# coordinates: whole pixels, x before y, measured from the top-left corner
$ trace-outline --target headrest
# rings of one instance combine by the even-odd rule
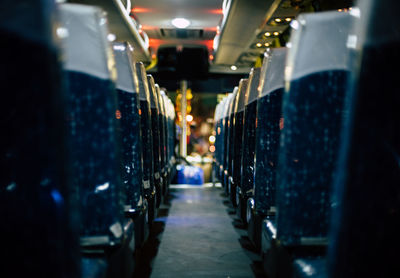
[[[150,94],[148,84],[145,67],[144,66],[142,62],[138,62],[134,65],[136,65],[136,71],[138,79],[139,91],[139,96],[140,100],[149,102],[150,104]]]
[[[232,99],[229,105],[229,109],[228,112],[229,116],[233,114],[234,114],[234,113],[237,97],[238,92],[239,88],[238,86],[235,86],[233,93]]]
[[[234,95],[235,94],[232,93],[228,94],[228,95],[226,99],[226,102],[225,102],[221,116],[222,118],[223,116],[223,118],[228,116],[229,114],[229,107],[232,101]],[[236,86],[235,89],[237,88]]]
[[[135,64],[133,61],[133,57],[132,55],[133,49],[128,43],[124,42],[122,43],[118,42],[113,44],[114,55],[116,64],[117,72],[117,88],[126,92],[139,94],[139,83],[136,72],[135,68]]]
[[[287,48],[276,48],[271,50],[269,53],[265,53],[262,69],[260,84],[258,88],[259,93],[259,97],[262,97],[276,90],[284,87],[284,75],[286,56],[287,52]]]
[[[260,81],[260,78],[261,68],[252,68],[249,77],[249,84],[246,91],[245,104],[245,106],[253,102],[257,99],[258,95],[258,89]]]
[[[151,108],[157,108],[157,110],[159,109],[158,104],[158,99],[156,90],[155,83],[154,79],[152,75],[148,74],[147,77],[148,85],[150,96],[150,104]]]
[[[244,111],[245,105],[245,98],[246,92],[248,85],[249,79],[245,78],[247,79],[241,79],[239,83],[238,92],[236,98],[235,109],[234,113]]]
[[[97,7],[77,4],[61,4],[60,11],[63,31],[65,36],[63,40],[66,55],[65,68],[70,71],[74,71],[84,73],[103,79],[110,79],[116,82],[116,68],[111,45],[107,38],[108,34],[108,27],[107,20],[102,9]]]
[[[214,121],[215,122],[219,121],[221,118],[222,111],[227,99],[227,97],[224,97],[217,105],[215,110]]]
[[[10,33],[14,33],[17,37],[22,37],[27,40],[35,42],[39,44],[48,45],[53,45],[53,32],[56,31],[56,35],[60,32],[61,28],[51,28],[56,25],[53,21],[55,17],[54,14],[56,6],[54,0],[43,0],[39,1],[27,0],[10,0],[6,1],[1,1],[0,8],[0,14],[1,18],[0,25],[0,29],[4,30]]]
[[[161,95],[161,91],[159,85],[157,84],[155,84],[156,92],[159,105],[159,110],[162,115],[165,115],[165,111],[163,99]]]
[[[313,73],[331,70],[349,70],[349,52],[347,46],[348,34],[353,22],[352,17],[349,13],[335,12],[321,12],[310,14],[301,14],[291,25],[293,29],[290,41],[285,71],[285,81],[291,81]]]
[[[398,27],[400,24],[400,18],[398,14],[400,7],[400,1],[380,1],[364,0],[358,2],[359,9],[353,8],[349,13],[352,15],[356,22],[355,32],[349,36],[350,47],[356,46],[360,50],[364,44],[371,46],[376,45],[388,44],[392,42],[398,42],[400,39],[400,33]],[[351,42],[355,42],[355,44],[351,46]]]

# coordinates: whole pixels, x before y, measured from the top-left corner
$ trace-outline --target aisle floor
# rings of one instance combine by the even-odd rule
[[[233,210],[229,205],[227,199],[223,196],[221,188],[177,185],[172,187],[170,205],[160,209],[160,217],[156,219],[151,236],[140,261],[137,266],[138,268],[137,277],[165,278],[170,277],[226,277],[263,277],[261,262],[259,255],[254,252],[247,236],[247,232],[234,217]]]

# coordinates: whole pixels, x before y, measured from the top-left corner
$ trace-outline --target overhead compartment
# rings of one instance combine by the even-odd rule
[[[234,0],[225,0],[223,9],[224,11],[224,17],[221,24],[220,33],[215,39],[214,48],[216,52],[214,62],[216,64],[221,64],[232,65],[236,63],[238,59],[242,54],[244,49],[248,49],[251,44],[253,43],[254,39],[268,20],[279,6],[282,0]]]

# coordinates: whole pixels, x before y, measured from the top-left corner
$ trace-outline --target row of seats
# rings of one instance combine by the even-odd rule
[[[252,69],[248,78],[241,80],[238,86],[219,103],[215,112],[216,141],[215,170],[239,218],[247,226],[249,238],[262,256],[264,269],[269,277],[394,277],[400,275],[400,268],[395,258],[400,246],[398,222],[400,218],[400,144],[399,83],[394,70],[400,62],[400,55],[396,49],[400,42],[398,9],[400,5],[398,1],[365,0],[359,2],[359,7],[351,9],[349,13],[327,12],[300,15],[292,24],[290,43],[284,48],[274,48],[265,54],[262,67]]]
[[[1,102],[1,148],[0,207],[6,256],[6,263],[1,269],[2,277],[132,277],[135,251],[144,245],[160,205],[167,200],[169,184],[174,173],[174,107],[167,95],[146,72],[143,64],[134,60],[133,49],[128,43],[109,42],[107,19],[99,7],[71,4],[56,4],[50,0],[39,1],[23,0],[19,1],[2,1],[1,8],[0,34],[4,40],[1,57],[0,81],[3,98]]]

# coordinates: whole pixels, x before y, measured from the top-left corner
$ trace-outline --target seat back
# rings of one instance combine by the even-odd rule
[[[288,52],[288,57],[285,70],[285,79],[286,85],[283,106],[284,128],[282,132],[280,154],[278,168],[277,197],[277,236],[284,245],[325,246],[327,242],[331,203],[331,186],[337,161],[338,147],[344,110],[343,102],[349,73],[348,64],[349,51],[346,45],[348,32],[352,22],[349,13],[331,12],[300,15],[297,21],[298,25],[292,34],[291,39],[292,45]]]
[[[153,141],[152,130],[151,113],[150,94],[148,85],[146,72],[143,63],[137,61],[136,66],[136,71],[138,79],[139,88],[140,108],[141,131],[142,137],[142,146],[143,168],[143,186],[146,194],[149,196],[153,190],[154,184],[154,176],[153,153]]]
[[[258,90],[260,78],[261,68],[253,68],[250,73],[249,80],[249,84],[247,88],[245,102],[244,118],[243,131],[242,142],[243,148],[242,155],[241,176],[241,180],[240,184],[242,191],[243,195],[247,196],[252,195],[254,180],[254,161],[256,141],[256,126],[257,106],[257,102]]]
[[[147,75],[148,86],[150,94],[151,114],[152,131],[153,141],[153,153],[154,175],[154,182],[157,192],[160,192],[161,188],[161,149],[160,136],[159,107],[159,103],[155,85],[154,79],[152,75]],[[158,197],[161,195],[157,193]],[[160,199],[157,203],[159,204]]]
[[[81,214],[81,245],[83,249],[106,248],[118,245],[123,239],[123,229],[125,196],[121,179],[122,171],[121,151],[117,131],[117,100],[115,88],[116,69],[111,46],[107,38],[108,32],[107,21],[102,10],[96,7],[73,4],[62,4],[60,10],[63,25],[68,34],[64,41],[66,61],[65,68],[68,81],[68,95],[69,107],[68,111],[69,147],[69,152],[72,158],[74,189],[79,196],[79,210]]]
[[[255,163],[254,192],[255,208],[260,215],[275,215],[276,207],[276,177],[280,137],[283,126],[282,109],[282,99],[284,84],[284,71],[287,49],[285,48],[277,48],[265,54],[263,62],[259,87],[259,93],[257,107],[257,117]]]
[[[141,133],[140,124],[141,126],[139,111],[139,83],[136,72],[135,64],[132,55],[133,48],[127,43],[113,43],[114,56],[116,61],[117,75],[117,80],[116,84],[118,99],[118,111],[116,117],[119,121],[119,130],[121,141],[122,158],[123,164],[122,181],[125,187],[126,200],[125,207],[125,212],[134,212],[139,207],[143,206],[143,199],[144,195],[143,188],[143,169]]]
[[[64,79],[62,73],[61,57],[54,26],[59,24],[54,1],[1,1],[0,35],[2,39],[0,71],[0,89],[2,93],[0,125],[1,129],[0,144],[0,208],[3,261],[0,271],[0,277],[8,277],[12,275],[16,277],[79,277],[79,250],[77,228],[79,217],[75,208],[76,202],[68,170],[69,158],[66,146],[64,113],[66,108]]]
[[[355,28],[350,35],[349,46],[354,57],[352,65],[352,77],[349,83],[349,111],[344,130],[338,170],[334,183],[335,187],[333,199],[334,209],[332,221],[332,229],[328,260],[330,264],[331,277],[398,277],[400,272],[397,256],[400,243],[398,222],[400,218],[400,170],[399,166],[400,148],[400,100],[398,75],[396,69],[400,62],[399,48],[400,40],[398,29],[400,22],[398,14],[400,7],[399,1],[367,1],[359,1],[359,10],[354,9],[350,12],[355,20]]]
[[[244,116],[245,98],[248,85],[249,81],[248,79],[242,79],[239,84],[234,110],[233,135],[234,139],[233,144],[233,150],[232,171],[233,181],[235,185],[240,185],[241,166],[242,146],[243,124]]]

